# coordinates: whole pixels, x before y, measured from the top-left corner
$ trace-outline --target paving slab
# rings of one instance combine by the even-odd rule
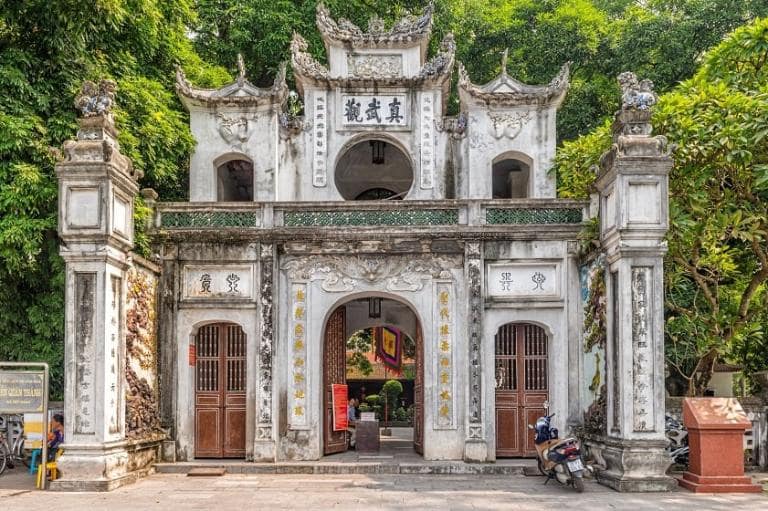
[[[532,510],[571,509],[652,511],[673,509],[677,511],[754,511],[768,509],[768,494],[730,495],[693,494],[681,489],[668,493],[646,494],[621,494],[589,480],[583,495],[555,483],[543,484],[544,477],[484,475],[438,475],[362,474],[330,475],[300,474],[277,475],[267,474],[233,474],[212,478],[190,478],[180,474],[155,474],[136,483],[108,493],[68,493],[34,491],[12,494],[0,493],[0,509],[18,511],[55,509],[59,511],[101,510],[122,511],[183,509],[187,510],[250,509],[289,510],[398,510],[407,509],[430,510]]]

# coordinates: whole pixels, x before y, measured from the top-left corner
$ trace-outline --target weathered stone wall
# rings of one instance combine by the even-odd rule
[[[582,339],[583,348],[582,355],[584,362],[584,376],[581,390],[584,418],[584,427],[587,432],[598,434],[606,434],[606,351],[607,329],[605,275],[605,261],[603,256],[598,256],[580,267],[581,296],[583,308]]]

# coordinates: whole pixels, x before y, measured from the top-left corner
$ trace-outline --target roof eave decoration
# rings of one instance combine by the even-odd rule
[[[238,68],[239,72],[236,81],[217,89],[194,88],[187,79],[181,67],[177,67],[176,76],[176,90],[185,106],[224,107],[252,107],[270,104],[282,104],[287,96],[288,88],[285,80],[286,74],[286,64],[282,62],[272,87],[266,88],[258,88],[245,78],[245,70],[242,56],[238,54]]]
[[[337,21],[332,18],[326,6],[322,2],[317,5],[316,18],[316,24],[326,44],[330,41],[352,45],[353,48],[368,47],[394,47],[411,46],[428,42],[431,31],[434,5],[430,2],[424,10],[421,16],[407,15],[395,23],[390,29],[386,30],[382,19],[376,16],[369,19],[367,33],[347,19],[341,17]]]
[[[506,66],[507,53],[505,50],[502,62],[501,75],[484,85],[477,85],[472,83],[463,64],[459,62],[458,67],[459,76],[458,83],[460,93],[464,93],[475,100],[494,106],[516,106],[523,105],[552,106],[559,107],[564,98],[569,86],[570,70],[570,62],[565,63],[555,77],[546,85],[527,85],[507,75]]]
[[[431,59],[424,64],[417,75],[410,77],[384,75],[337,77],[332,77],[327,67],[320,63],[307,51],[308,45],[305,39],[295,32],[291,45],[291,62],[298,89],[303,93],[304,85],[309,84],[325,88],[341,87],[346,88],[371,86],[384,87],[418,87],[439,85],[446,89],[450,87],[450,79],[454,69],[456,47],[453,35],[449,33],[441,43],[439,52]]]

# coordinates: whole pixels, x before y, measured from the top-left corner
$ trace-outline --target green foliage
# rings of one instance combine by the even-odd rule
[[[380,396],[376,394],[372,394],[365,397],[365,401],[371,406],[376,406],[380,404],[381,400]]]
[[[348,339],[346,344],[347,354],[346,363],[348,367],[353,367],[365,376],[370,375],[374,369],[370,361],[366,355],[371,352],[373,340],[373,329],[369,328],[354,332]]]
[[[402,384],[397,380],[389,380],[384,383],[381,392],[384,398],[388,415],[387,419],[390,420],[395,412],[398,398],[403,391]]]

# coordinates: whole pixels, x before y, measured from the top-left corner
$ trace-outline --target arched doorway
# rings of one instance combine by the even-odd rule
[[[363,329],[378,329],[379,335],[391,335],[395,343],[403,342],[408,335],[414,343],[413,350],[413,374],[407,377],[413,380],[403,387],[412,393],[406,399],[412,406],[413,449],[423,455],[423,383],[424,379],[423,344],[420,322],[415,312],[406,304],[395,299],[376,297],[366,297],[350,300],[338,306],[330,315],[325,325],[323,355],[323,454],[327,455],[342,452],[347,449],[346,432],[333,430],[333,415],[332,384],[347,384],[349,348],[348,342],[353,334]],[[397,379],[403,376],[403,372],[392,372],[389,379]],[[376,349],[375,341],[368,349]],[[402,354],[402,346],[395,349]],[[353,392],[360,392],[358,385]],[[391,418],[393,410],[387,410]],[[360,398],[357,394],[348,396]]]
[[[195,458],[244,458],[246,438],[246,385],[247,379],[246,336],[241,326],[233,323],[215,323],[200,327],[195,337],[194,351],[195,355]]]
[[[531,165],[523,156],[516,153],[502,155],[494,159],[492,166],[492,197],[495,199],[509,199],[526,198],[530,196],[529,192],[530,170]]]
[[[252,161],[243,157],[228,159],[223,162],[218,164],[216,168],[217,186],[217,201],[250,202],[254,201],[254,167]]]
[[[335,171],[335,184],[341,196],[346,200],[394,200],[404,198],[412,187],[414,177],[411,162],[407,155],[392,142],[381,139],[367,139],[353,145],[346,150],[338,160]]]
[[[545,413],[544,403],[549,398],[548,347],[547,333],[540,326],[524,323],[511,323],[500,326],[495,337],[495,408],[496,430],[496,457],[527,457],[536,455],[533,432],[528,429],[528,424],[532,424]]]

